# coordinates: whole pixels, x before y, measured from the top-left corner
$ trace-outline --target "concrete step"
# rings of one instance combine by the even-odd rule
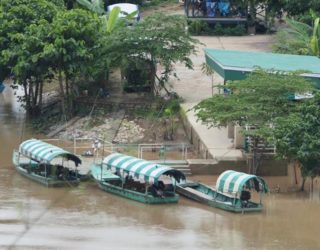
[[[171,160],[167,159],[169,160],[152,160],[152,162],[156,163],[170,166],[177,165],[188,165],[188,162],[185,160]]]
[[[171,165],[171,167],[182,172],[183,174],[184,172],[184,175],[188,176],[192,175],[191,169],[190,169],[189,165]]]
[[[188,163],[186,160],[153,160],[152,162],[154,163],[161,164],[172,167],[173,168],[180,171],[185,175],[188,176],[192,175],[192,173]]]

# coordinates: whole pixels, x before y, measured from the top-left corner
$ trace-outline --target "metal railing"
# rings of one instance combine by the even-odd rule
[[[71,152],[77,155],[80,155],[84,157],[88,156],[96,158],[102,158],[114,152],[118,152],[129,155],[150,160],[164,159],[181,160],[186,160],[190,154],[192,146],[185,143],[151,143],[129,144],[117,144],[106,141],[101,139],[89,138],[74,138],[72,141],[60,139],[43,139],[41,140],[55,145]]]

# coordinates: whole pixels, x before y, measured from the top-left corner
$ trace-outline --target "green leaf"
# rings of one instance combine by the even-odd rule
[[[116,8],[113,8],[109,14],[107,22],[107,32],[110,33],[113,31],[116,26],[117,20],[119,19],[119,15],[121,10],[119,7],[114,7]]]

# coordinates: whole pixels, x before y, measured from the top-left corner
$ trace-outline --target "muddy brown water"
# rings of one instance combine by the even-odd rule
[[[163,205],[145,205],[109,194],[99,190],[94,183],[83,183],[77,188],[67,188],[49,189],[30,181],[16,173],[11,162],[12,150],[19,145],[23,129],[24,117],[8,88],[0,97],[0,249],[320,249],[319,227],[320,223],[320,205],[318,189],[312,195],[305,193],[285,193],[269,194],[264,197],[265,210],[261,213],[251,214],[235,214],[212,208],[181,198],[179,204]],[[195,176],[193,178],[214,186],[216,176]],[[23,135],[24,139],[34,136],[34,132],[24,130]],[[268,182],[275,182],[280,181],[268,177]]]

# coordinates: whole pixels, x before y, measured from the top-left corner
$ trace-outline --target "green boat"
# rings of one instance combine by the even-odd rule
[[[218,177],[215,188],[210,187],[202,183],[183,181],[177,184],[176,190],[180,194],[188,198],[210,206],[237,213],[252,212],[257,212],[262,211],[263,207],[262,202],[262,194],[268,192],[268,187],[265,181],[260,177],[230,170],[224,172]],[[251,191],[254,190],[260,193],[260,200],[257,202],[251,200]]]
[[[91,174],[102,190],[129,199],[148,204],[177,203],[179,199],[179,195],[175,191],[175,183],[186,178],[183,173],[167,166],[157,164],[137,158],[117,153],[114,153],[104,158],[101,164],[92,164],[91,169]]]
[[[18,151],[14,149],[12,160],[17,171],[22,175],[45,186],[50,187],[75,186],[78,185],[81,179],[85,179],[85,175],[79,174],[77,168],[80,163],[81,165],[81,159],[77,156],[61,148],[36,139],[30,139],[21,143]],[[69,161],[74,162],[74,169],[63,166]]]

